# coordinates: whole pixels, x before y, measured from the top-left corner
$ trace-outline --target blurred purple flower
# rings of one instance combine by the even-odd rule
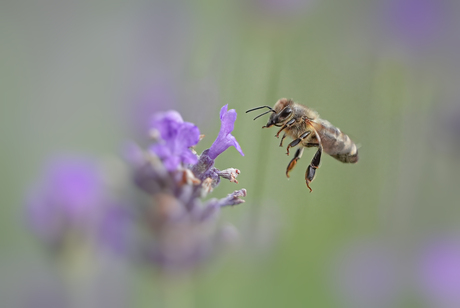
[[[352,307],[356,308],[365,307],[391,307],[394,302],[399,288],[398,284],[401,280],[398,274],[397,260],[394,251],[387,245],[376,240],[353,243],[342,252],[337,254],[337,260],[333,270],[333,275],[332,280],[338,292],[339,300],[342,304],[341,307]]]
[[[193,154],[190,148],[199,142],[200,134],[199,129],[193,124],[188,122],[184,122],[179,113],[175,111],[170,111],[158,114],[154,117],[152,127],[160,132],[161,141],[153,145],[150,149],[160,158],[161,158],[165,166],[169,171],[173,171],[177,169],[181,163],[192,164],[196,163],[198,159],[195,154]]]
[[[69,232],[75,232],[83,235],[90,240],[94,239],[102,246],[118,252],[127,244],[126,232],[130,223],[130,216],[126,209],[111,201],[96,164],[90,160],[81,158],[60,158],[50,164],[46,170],[42,180],[28,196],[26,212],[29,226],[32,230],[44,243],[56,248],[66,239]]]
[[[42,181],[39,185],[29,196],[27,211],[30,226],[35,233],[44,240],[48,242],[53,242],[58,240],[62,235],[63,230],[70,225],[88,225],[95,215],[95,210],[102,201],[103,193],[103,188],[100,177],[94,164],[88,160],[80,159],[60,159],[51,164],[47,170]]]
[[[395,37],[404,44],[415,49],[421,47],[435,44],[435,40],[441,36],[446,30],[447,26],[446,22],[449,12],[448,3],[444,0],[392,0],[381,2],[385,6],[382,11],[383,22],[389,31],[391,36]]]
[[[431,303],[438,307],[460,307],[460,239],[448,239],[444,238],[439,240],[428,243],[422,248],[422,252],[419,259],[418,266],[420,293]]]
[[[231,146],[234,146],[243,157],[244,155],[240,146],[233,135],[231,135],[232,130],[233,132],[235,122],[237,117],[237,112],[233,109],[227,111],[228,105],[222,107],[220,112],[221,128],[217,138],[211,146],[208,155],[211,159],[215,159],[219,155]]]

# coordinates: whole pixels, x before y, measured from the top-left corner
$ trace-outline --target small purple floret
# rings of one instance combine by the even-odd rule
[[[153,128],[159,131],[162,140],[154,145],[150,148],[163,162],[165,166],[169,171],[173,171],[177,169],[181,163],[190,164],[196,163],[198,159],[195,154],[193,154],[190,148],[198,143],[200,134],[198,127],[193,124],[188,122],[184,122],[179,113],[175,111],[168,111],[157,115],[153,120]]]
[[[233,131],[235,122],[237,117],[237,112],[233,109],[227,111],[229,105],[224,105],[220,111],[221,127],[218,136],[210,148],[208,154],[211,159],[215,159],[219,155],[231,146],[234,146],[243,157],[244,155],[239,144],[231,133]]]

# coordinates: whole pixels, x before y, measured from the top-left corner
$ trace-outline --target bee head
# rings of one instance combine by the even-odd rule
[[[273,125],[278,126],[282,126],[292,118],[293,114],[293,106],[294,102],[289,99],[283,98],[278,100],[273,109],[268,106],[262,106],[251,109],[246,111],[246,113],[257,110],[265,108],[270,109],[254,118],[254,120],[266,114],[271,112],[270,118],[265,127],[269,127]]]
[[[273,125],[278,126],[282,126],[292,118],[293,114],[293,108],[292,108],[294,103],[291,99],[281,98],[283,99],[278,100],[275,105],[273,109],[275,111],[271,115],[267,123],[266,127],[269,127]]]

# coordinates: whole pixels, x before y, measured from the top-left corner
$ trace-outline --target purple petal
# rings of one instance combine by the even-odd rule
[[[160,133],[162,140],[168,141],[173,138],[175,138],[179,130],[183,123],[183,120],[180,114],[176,111],[169,111],[161,113],[155,115],[152,122],[152,128],[157,129]]]
[[[181,161],[180,157],[176,156],[169,156],[163,160],[163,162],[167,170],[172,171],[176,170],[180,165]]]
[[[164,158],[170,157],[172,154],[170,147],[169,147],[165,144],[156,144],[152,146],[151,146],[150,150],[155,153],[158,157],[163,159]]]
[[[222,111],[226,106],[225,105],[221,111],[221,118],[222,126],[220,132],[220,134],[225,134],[225,135],[229,134],[233,131],[235,122],[237,117],[237,112],[233,109],[230,110],[223,115],[222,116]]]
[[[196,145],[199,141],[200,133],[198,127],[191,123],[187,122],[183,122],[182,117],[175,111],[168,111],[170,112],[161,113],[155,116],[152,127],[158,130],[160,133],[162,140],[158,143],[152,146],[150,149],[162,159],[167,169],[171,171],[179,167],[182,162],[190,164],[196,163],[197,159],[190,151],[189,147]]]
[[[228,104],[224,105],[221,109],[220,114],[220,119],[222,120],[224,116],[227,112],[228,108]]]
[[[209,150],[209,154],[208,154],[211,159],[215,159],[219,155],[231,146],[233,146],[244,156],[240,146],[236,140],[235,137],[230,134],[233,131],[235,122],[237,117],[237,113],[234,109],[227,111],[227,105],[222,107],[220,114],[221,124],[221,128],[219,133],[216,139]]]
[[[187,164],[193,164],[197,163],[198,159],[198,157],[189,150],[187,148],[187,150],[182,152],[181,157],[182,162],[183,162]]]
[[[239,144],[236,139],[233,135],[228,136],[230,137],[232,143],[231,146],[234,146],[239,153],[243,156],[244,156],[244,154]]]
[[[214,142],[209,151],[209,157],[211,157],[211,159],[215,159],[215,158],[226,150],[231,146],[233,146],[239,151],[242,156],[244,156],[244,154],[238,142],[237,142],[235,137],[231,135],[228,135],[223,138],[219,138]]]
[[[186,123],[183,123],[178,133],[176,140],[176,144],[178,144],[180,149],[188,148],[195,145],[199,142],[199,138],[200,134],[198,127],[191,123],[187,122],[184,122]]]

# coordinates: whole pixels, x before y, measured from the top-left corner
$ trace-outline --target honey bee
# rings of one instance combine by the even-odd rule
[[[266,106],[257,107],[246,111],[246,113],[264,108],[268,108],[269,110],[255,117],[254,120],[268,113],[272,113],[267,123],[263,128],[267,128],[273,126],[282,127],[275,136],[279,138],[280,133],[284,131],[279,147],[283,147],[283,140],[288,136],[294,140],[287,147],[287,155],[289,155],[289,149],[298,145],[302,145],[297,150],[294,157],[287,166],[286,175],[289,179],[289,173],[294,167],[302,155],[304,148],[315,147],[318,149],[306,171],[305,178],[307,186],[312,193],[310,185],[315,176],[316,170],[320,166],[321,156],[323,151],[338,160],[344,163],[356,163],[358,160],[358,150],[356,144],[345,134],[340,131],[340,129],[334,126],[328,121],[320,118],[317,112],[311,109],[286,98],[282,98],[276,102],[273,108]]]

